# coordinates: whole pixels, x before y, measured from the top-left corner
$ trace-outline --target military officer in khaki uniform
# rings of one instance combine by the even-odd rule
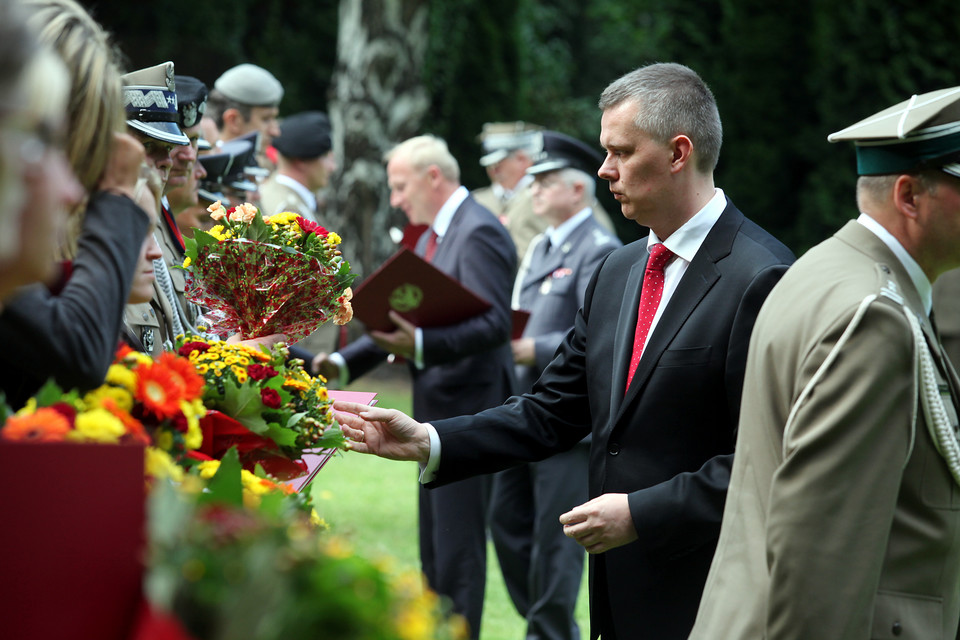
[[[329,229],[336,229],[321,210],[315,193],[328,186],[330,178],[337,167],[332,146],[331,127],[327,115],[317,110],[295,114],[285,118],[280,127],[281,135],[274,140],[274,146],[278,152],[278,167],[276,172],[260,185],[261,208],[265,216],[283,212],[294,212]]]
[[[501,123],[486,123],[479,137],[485,154],[480,158],[480,164],[485,167],[492,185],[471,191],[471,195],[481,204],[493,212],[507,228],[518,251],[518,260],[522,260],[532,239],[546,230],[548,226],[544,219],[534,213],[530,188],[534,178],[526,172],[542,156],[544,147],[542,127],[518,121]],[[595,218],[610,232],[615,231],[609,215],[595,199],[591,204]]]
[[[856,141],[860,216],[798,260],[769,295],[758,317],[749,347],[735,456],[720,538],[691,638],[702,640],[918,638],[925,640],[956,639],[960,614],[960,446],[957,439],[958,378],[938,341],[930,320],[932,282],[948,269],[960,266],[960,86],[911,98],[828,137],[832,141]]]

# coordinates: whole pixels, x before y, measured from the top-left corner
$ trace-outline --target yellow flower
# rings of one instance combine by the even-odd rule
[[[77,414],[75,422],[75,432],[67,435],[69,439],[79,441],[87,440],[97,442],[115,444],[126,432],[124,425],[119,419],[107,410],[99,408]]]
[[[36,399],[31,397],[21,409],[17,411],[15,415],[19,416],[26,415],[30,415],[36,412],[37,408],[37,404]]]
[[[167,451],[173,448],[173,435],[168,431],[158,431],[155,435],[155,442],[158,448]]]
[[[102,407],[104,399],[112,399],[118,408],[126,412],[132,411],[133,405],[133,396],[124,388],[113,386],[104,385],[90,392],[84,396],[84,402],[88,407],[95,408]]]
[[[246,382],[248,378],[248,374],[245,369],[237,365],[232,365],[231,369],[240,384],[242,384]]]
[[[188,255],[184,260],[182,266],[185,268],[187,268],[191,265],[192,261],[191,259]]]
[[[209,369],[209,365],[205,364],[200,364],[196,367],[198,372],[202,375],[206,374],[207,373]]]
[[[341,237],[337,233],[330,231],[326,237],[325,243],[330,246],[334,246],[339,245],[342,241]]]
[[[136,389],[137,377],[135,373],[123,365],[114,364],[109,367],[105,381],[109,384],[126,389],[129,393],[133,394]]]
[[[211,460],[207,461],[204,461],[196,465],[196,467],[202,479],[210,479],[215,475],[219,468],[220,464],[220,460]]]
[[[182,400],[180,402],[180,409],[187,421],[187,431],[184,437],[184,443],[187,449],[195,450],[201,446],[203,439],[203,434],[199,424],[199,417],[205,416],[206,412],[205,408],[201,403],[198,410],[197,401],[189,402]]]
[[[264,218],[264,220],[267,224],[276,225],[288,225],[295,222],[299,214],[291,212],[283,212],[274,215],[268,218]]]
[[[178,482],[183,479],[183,469],[176,464],[170,456],[166,452],[154,447],[147,447],[145,451],[145,470],[148,475],[155,478],[168,478]]]
[[[216,225],[207,232],[218,240],[224,240],[228,238],[224,234],[224,229],[223,225]]]
[[[239,359],[236,355],[230,354],[232,355],[229,355],[223,360],[225,364],[230,365],[236,364],[239,360]]]
[[[324,519],[320,517],[316,510],[311,508],[310,519],[310,523],[316,528],[320,530],[328,530],[329,526]]]
[[[306,382],[287,377],[283,385],[285,387],[292,388],[301,391],[308,389],[310,385]]]

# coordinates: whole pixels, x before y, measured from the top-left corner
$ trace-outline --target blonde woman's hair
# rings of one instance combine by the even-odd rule
[[[112,146],[113,134],[124,130],[125,116],[122,94],[121,68],[118,53],[103,28],[75,0],[24,0],[24,4],[31,13],[30,22],[37,32],[41,41],[53,48],[60,55],[71,76],[70,98],[67,117],[67,155],[76,176],[88,194],[94,193],[104,173]]]

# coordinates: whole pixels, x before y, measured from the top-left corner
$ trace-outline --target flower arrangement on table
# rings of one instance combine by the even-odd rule
[[[211,340],[198,336],[184,336],[177,341],[178,353],[189,361],[206,382],[203,400],[210,412],[202,421],[203,442],[198,451],[213,459],[219,459],[232,447],[237,447],[244,467],[252,472],[258,463],[270,474],[283,481],[306,473],[306,466],[301,459],[305,451],[346,449],[346,441],[333,416],[332,404],[322,377],[312,377],[304,369],[302,360],[289,359],[289,350],[283,345],[259,348]]]
[[[392,560],[372,560],[359,555],[342,539],[312,525],[309,519],[289,510],[289,499],[266,494],[255,508],[239,490],[246,482],[235,452],[229,452],[217,466],[205,491],[192,493],[168,483],[151,493],[150,543],[145,593],[151,605],[150,618],[141,622],[141,630],[163,623],[178,630],[177,638],[197,640],[240,638],[267,640],[314,637],[336,640],[363,638],[371,640],[453,640],[467,637],[465,621],[449,614],[449,606],[425,587],[418,572],[395,572]]]
[[[123,346],[118,351],[103,385],[84,394],[74,390],[64,392],[51,380],[24,407],[8,418],[0,431],[0,440],[23,442],[86,442],[106,444],[136,443],[146,445],[146,469],[148,476],[182,478],[182,468],[176,464],[190,451],[201,446],[202,436],[199,420],[207,413],[203,403],[204,381],[188,360],[171,353],[164,353],[156,359]]]
[[[239,333],[246,339],[281,333],[286,335],[291,342],[299,341],[331,318],[337,324],[346,324],[352,317],[350,286],[355,277],[339,249],[341,238],[336,234],[296,214],[287,212],[264,218],[254,205],[245,203],[228,210],[218,201],[208,208],[217,225],[208,231],[196,230],[193,238],[186,238],[186,258],[182,267],[188,271],[186,298],[210,310],[201,319],[211,332],[222,337]]]

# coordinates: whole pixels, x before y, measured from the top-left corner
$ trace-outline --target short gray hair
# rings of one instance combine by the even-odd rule
[[[713,93],[696,72],[685,66],[674,63],[657,63],[642,67],[628,73],[611,83],[602,93],[598,105],[604,111],[626,102],[635,102],[641,105],[634,123],[638,128],[663,144],[679,134],[686,135],[693,143],[696,159],[696,168],[704,173],[711,173],[716,167],[722,142],[722,126]]]
[[[459,183],[460,177],[460,169],[457,161],[450,152],[446,142],[440,138],[429,134],[410,138],[392,148],[384,154],[384,161],[389,162],[396,157],[401,157],[408,161],[413,168],[422,172],[432,165],[436,165],[444,178],[451,182]]]
[[[564,183],[570,186],[578,184],[583,185],[583,195],[582,199],[584,204],[588,205],[592,203],[595,197],[596,187],[596,182],[592,176],[581,170],[569,167],[558,170],[558,173]]]

